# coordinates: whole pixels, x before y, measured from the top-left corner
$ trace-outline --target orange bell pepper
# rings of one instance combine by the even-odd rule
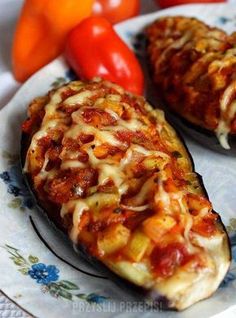
[[[66,37],[69,31],[75,27],[80,21],[91,14],[92,10],[93,0],[25,0],[17,25],[13,45],[12,56],[13,72],[16,79],[20,81],[24,81],[36,71],[58,56],[63,50]]]

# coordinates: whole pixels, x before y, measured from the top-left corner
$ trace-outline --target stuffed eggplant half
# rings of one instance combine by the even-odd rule
[[[144,291],[145,298],[154,302],[164,298],[169,307],[182,310],[199,301],[210,296],[216,290],[223,279],[230,265],[230,251],[227,234],[218,214],[213,211],[202,184],[201,179],[193,170],[193,166],[188,153],[173,129],[167,123],[161,110],[154,109],[142,98],[126,92],[120,87],[109,82],[98,80],[89,82],[75,81],[49,92],[47,96],[35,99],[28,108],[28,118],[23,124],[22,151],[25,174],[39,205],[44,209],[51,220],[62,230],[67,233],[73,243],[89,259],[94,259],[114,273],[125,282],[133,284]]]
[[[158,90],[161,94],[169,109],[178,115],[175,118],[188,132],[211,148],[229,154],[236,155],[236,37],[236,33],[229,36],[223,31],[217,28],[211,27],[196,19],[192,18],[178,16],[176,17],[166,17],[158,19],[147,28],[148,48],[148,53],[154,80]]]

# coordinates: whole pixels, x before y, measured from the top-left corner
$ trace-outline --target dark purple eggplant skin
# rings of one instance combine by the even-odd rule
[[[88,253],[85,246],[81,244],[76,245],[69,239],[66,226],[60,215],[60,208],[55,208],[55,204],[51,205],[45,205],[45,202],[41,202],[33,188],[31,179],[29,175],[23,171],[27,152],[31,140],[31,136],[22,132],[20,157],[23,176],[28,189],[38,211],[46,216],[47,222],[57,230],[58,234],[63,236],[73,247],[73,248],[78,254],[81,257],[100,272],[115,283],[120,287],[128,292],[134,302],[141,302],[146,303],[153,309],[157,311],[168,310],[177,310],[170,306],[170,301],[165,297],[152,290],[147,290],[132,283],[120,277],[107,268],[102,262]],[[194,162],[190,153],[183,139],[179,133],[177,133],[178,138],[182,141],[186,149],[192,164],[193,170],[197,175],[202,190],[208,199],[208,195],[202,179],[202,176],[196,173],[195,171]],[[218,213],[217,225],[226,233],[227,237],[229,256],[229,261],[231,261],[232,255],[231,256],[230,241],[226,229]]]
[[[223,155],[236,157],[236,135],[229,134],[228,139],[230,147],[230,149],[226,149],[222,147],[215,133],[214,132],[207,129],[199,126],[190,122],[176,113],[172,112],[168,109],[168,117],[173,127],[174,127],[178,130],[182,131],[191,138],[210,150],[223,154]]]

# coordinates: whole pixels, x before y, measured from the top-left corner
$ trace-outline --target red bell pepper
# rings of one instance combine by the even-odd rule
[[[67,60],[80,78],[85,79],[91,79],[94,77],[100,77],[116,83],[122,86],[127,90],[136,94],[143,94],[144,78],[140,64],[134,54],[115,32],[110,22],[101,17],[89,17],[81,22],[78,26],[74,28],[68,37],[66,45],[65,54]]]

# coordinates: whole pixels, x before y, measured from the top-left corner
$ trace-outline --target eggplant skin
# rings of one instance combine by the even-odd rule
[[[207,148],[211,150],[222,154],[228,156],[236,156],[236,135],[229,134],[228,136],[228,140],[230,147],[230,149],[226,149],[222,147],[215,133],[198,125],[189,122],[189,121],[182,117],[178,114],[174,112],[170,112],[169,110],[166,110],[167,115],[168,113],[168,118],[172,125],[178,129],[179,130],[185,133],[191,138]]]
[[[159,97],[163,100],[169,111],[172,112],[173,123],[177,123],[178,126],[196,140],[211,149],[227,155],[231,155],[235,156],[236,138],[236,132],[235,128],[236,118],[236,113],[233,106],[235,102],[235,90],[236,86],[235,77],[235,54],[236,32],[229,36],[223,30],[209,26],[197,19],[181,16],[167,17],[160,18],[147,27],[146,32],[147,40],[147,58],[150,64],[150,71],[157,89]]]
[[[86,260],[96,268],[106,275],[123,288],[129,291],[134,301],[144,301],[160,310],[169,309],[183,310],[200,300],[210,297],[217,288],[223,279],[230,265],[231,256],[228,235],[220,218],[216,212],[217,217],[217,221],[215,225],[217,229],[217,236],[207,238],[196,236],[195,241],[196,245],[206,247],[206,251],[212,256],[212,266],[217,270],[208,275],[196,273],[192,273],[190,278],[188,272],[183,271],[180,267],[175,274],[165,279],[160,283],[154,281],[151,288],[142,283],[142,279],[138,276],[139,270],[135,278],[133,267],[123,262],[114,263],[108,260],[102,261],[91,254],[86,245],[79,241],[72,243],[76,251]],[[68,230],[68,224],[65,219],[61,215],[60,206],[49,200],[44,200],[44,197],[40,197],[34,186],[32,175],[25,170],[26,161],[28,151],[31,144],[33,135],[39,131],[40,124],[30,133],[23,133],[21,141],[21,162],[24,178],[32,196],[39,210],[44,213],[52,224],[69,239]],[[192,192],[207,198],[207,194],[203,184],[201,176],[194,172],[194,165],[188,151],[174,131],[164,119],[164,124],[171,137],[175,139],[174,143],[185,161],[186,170],[195,176]],[[159,116],[163,112],[154,111],[153,116]],[[50,102],[47,97],[44,106]],[[150,106],[147,106],[148,111],[152,111]],[[72,87],[79,85],[71,83]],[[98,84],[93,84],[96,90]],[[50,94],[54,97],[52,91]]]

